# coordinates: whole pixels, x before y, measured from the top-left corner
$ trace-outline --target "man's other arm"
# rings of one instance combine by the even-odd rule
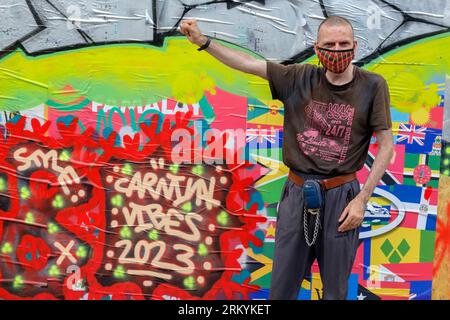
[[[378,145],[378,151],[367,179],[363,187],[356,197],[349,203],[341,215],[339,222],[343,223],[340,225],[338,231],[343,232],[354,229],[360,226],[363,221],[366,206],[376,186],[384,174],[394,155],[394,147],[392,129],[380,130],[375,132]]]
[[[371,196],[375,188],[380,180],[384,174],[386,169],[390,163],[394,154],[394,147],[392,129],[382,130],[375,132],[378,145],[378,151],[373,164],[371,170],[364,186],[358,195],[359,195],[366,204]]]

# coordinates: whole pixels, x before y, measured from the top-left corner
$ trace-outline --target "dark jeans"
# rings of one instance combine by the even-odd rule
[[[324,208],[320,213],[321,226],[315,244],[310,247],[306,244],[303,223],[303,208],[304,202],[302,188],[288,179],[283,186],[278,210],[270,294],[270,299],[296,300],[298,295],[303,279],[310,274],[311,267],[315,259],[317,259],[323,286],[323,300],[341,300],[346,299],[348,288],[348,281],[359,243],[359,228],[342,233],[338,232],[339,218],[345,207],[360,191],[359,181],[354,180],[332,189],[325,191]],[[311,240],[314,228],[314,224],[310,221],[308,229]],[[304,178],[317,178],[322,176],[300,175]]]

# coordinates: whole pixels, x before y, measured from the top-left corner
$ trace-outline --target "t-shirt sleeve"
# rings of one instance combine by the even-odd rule
[[[392,128],[392,124],[390,106],[390,99],[389,90],[386,81],[383,79],[379,84],[377,88],[373,102],[372,110],[369,123],[374,132],[382,130],[386,130]]]
[[[272,96],[273,99],[277,99],[283,102],[287,99],[294,89],[297,72],[297,65],[295,64],[285,65],[268,61],[267,62],[267,76]]]

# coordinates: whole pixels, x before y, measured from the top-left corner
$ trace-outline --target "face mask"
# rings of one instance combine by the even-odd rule
[[[326,69],[334,73],[343,73],[347,68],[353,59],[354,57],[354,48],[346,50],[332,50],[319,47],[316,47],[319,60],[324,67]]]

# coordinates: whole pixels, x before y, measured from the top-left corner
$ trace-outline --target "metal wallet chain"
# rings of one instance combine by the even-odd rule
[[[314,244],[317,238],[320,222],[320,210],[318,210],[313,214],[312,215],[316,217],[316,221],[315,223],[313,235],[313,238],[310,242],[309,239],[308,231],[307,216],[307,210],[305,206],[304,207],[304,234],[307,245],[310,247]]]

